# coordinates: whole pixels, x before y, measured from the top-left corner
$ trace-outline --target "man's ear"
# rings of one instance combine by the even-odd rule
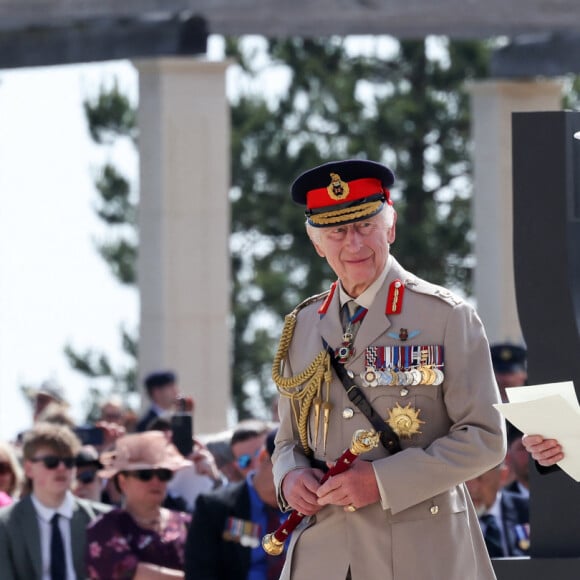
[[[317,242],[313,233],[310,229],[311,228],[307,228],[307,232],[308,236],[316,251],[319,256],[323,258],[325,257],[325,254],[321,247]]]
[[[316,243],[311,239],[313,245],[318,255],[323,258],[325,257],[325,254],[320,245]]]
[[[387,233],[387,240],[389,244],[390,244],[394,243],[396,236],[396,227],[397,215],[396,211],[393,210],[393,222]]]

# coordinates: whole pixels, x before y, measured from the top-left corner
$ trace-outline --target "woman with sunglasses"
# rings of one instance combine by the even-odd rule
[[[149,580],[183,578],[184,556],[184,547],[191,516],[183,512],[171,511],[162,507],[167,491],[167,485],[175,471],[192,464],[184,458],[163,432],[149,431],[141,433],[127,435],[118,439],[112,452],[102,454],[101,461],[105,468],[98,473],[102,478],[112,478],[123,497],[122,507],[113,510],[90,525],[87,531],[87,562],[89,577],[94,580],[126,579]]]

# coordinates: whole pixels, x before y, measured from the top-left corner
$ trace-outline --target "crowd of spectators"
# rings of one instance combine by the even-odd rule
[[[191,451],[184,456],[172,442],[172,419],[180,394],[176,373],[166,371],[150,374],[144,381],[150,404],[141,417],[125,407],[119,397],[113,395],[100,406],[100,417],[93,425],[76,426],[61,388],[45,382],[37,391],[33,400],[32,427],[19,435],[14,442],[0,442],[0,559],[3,563],[3,577],[12,580],[85,578],[100,579],[122,578],[151,579],[177,578],[206,579],[253,578],[267,580],[277,577],[285,556],[268,557],[260,546],[260,537],[276,528],[285,519],[277,505],[271,466],[276,420],[244,420],[230,430],[192,440]],[[491,557],[527,555],[529,551],[529,456],[522,444],[522,434],[508,424],[508,452],[503,463],[467,483]],[[525,350],[516,345],[492,345],[491,355],[500,388],[525,385]],[[60,571],[51,559],[63,553]],[[95,440],[83,441],[89,435]]]
[[[94,423],[78,425],[74,420],[62,389],[54,383],[44,382],[32,396],[32,425],[9,442],[0,442],[0,556],[3,580],[69,580],[73,578],[146,580],[172,578],[230,578],[223,575],[204,576],[189,562],[186,573],[185,544],[200,498],[210,497],[227,488],[255,489],[276,507],[271,467],[274,421],[254,420],[242,421],[231,430],[192,438],[190,451],[183,453],[173,443],[173,417],[181,410],[177,403],[181,398],[176,372],[163,371],[150,374],[143,383],[150,403],[141,416],[124,406],[120,397],[114,395],[101,404],[98,418]],[[261,518],[260,524],[252,527],[253,539],[249,546],[245,533],[213,538],[213,553],[242,555],[244,577],[272,579],[272,565],[267,563],[259,541],[273,521]],[[250,526],[253,513],[248,513],[246,527]],[[229,566],[238,566],[237,560],[229,558]],[[278,569],[284,560],[282,555],[275,564]],[[270,448],[266,449],[266,439],[270,435]],[[278,512],[278,523],[283,516]]]

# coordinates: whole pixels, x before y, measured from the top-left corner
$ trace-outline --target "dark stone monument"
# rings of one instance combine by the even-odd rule
[[[574,380],[577,396],[580,388],[580,141],[573,136],[580,130],[580,113],[561,111],[516,114],[512,114],[514,249],[514,265],[517,303],[521,327],[528,348],[528,371],[530,385]],[[531,464],[531,489],[530,520],[531,536],[530,557],[521,559],[498,559],[493,561],[498,580],[577,580],[580,576],[580,484],[561,471],[541,476]]]

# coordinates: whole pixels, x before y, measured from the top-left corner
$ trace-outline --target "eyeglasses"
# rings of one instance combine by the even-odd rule
[[[9,462],[0,462],[0,475],[4,475],[8,473],[12,473],[12,468]]]
[[[237,464],[241,469],[245,469],[250,466],[251,463],[253,459],[254,458],[258,456],[261,450],[259,447],[254,454],[244,454],[237,458],[236,460]]]
[[[125,474],[138,479],[141,481],[146,482],[151,481],[154,476],[161,482],[166,482],[170,481],[173,477],[173,471],[167,469],[161,468],[156,469],[149,469],[133,470],[125,472]]]
[[[75,465],[76,462],[74,457],[61,457],[54,455],[47,455],[42,457],[32,458],[29,460],[34,463],[43,462],[46,468],[52,470],[57,468],[61,462],[64,464],[67,469],[72,469]]]
[[[95,479],[97,475],[96,471],[92,470],[87,470],[89,471],[82,471],[77,473],[76,478],[78,481],[84,484],[88,484],[94,482]]]

